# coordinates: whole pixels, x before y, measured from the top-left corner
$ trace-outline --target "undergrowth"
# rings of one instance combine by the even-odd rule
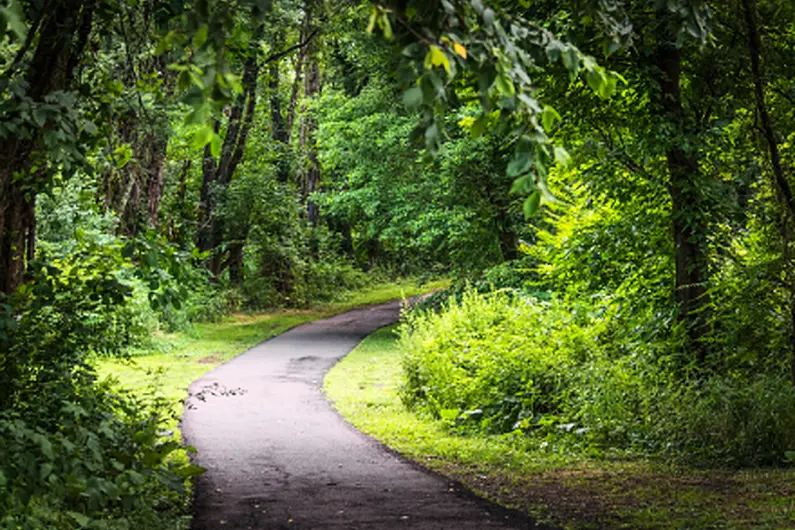
[[[717,375],[687,373],[668,358],[654,354],[654,345],[639,349],[615,331],[625,326],[617,305],[609,299],[582,304],[556,299],[544,301],[506,291],[484,294],[469,290],[459,300],[451,299],[441,312],[409,312],[400,332],[405,380],[401,395],[408,407],[429,412],[461,432],[516,433],[557,451],[591,455],[639,454],[671,458],[688,464],[734,466],[785,465],[795,454],[795,392],[784,374],[768,373]]]

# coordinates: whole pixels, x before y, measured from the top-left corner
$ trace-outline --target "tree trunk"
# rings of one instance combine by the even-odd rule
[[[25,130],[7,136],[0,145],[0,289],[4,293],[12,293],[23,281],[26,259],[33,256],[35,242],[35,197],[43,183],[48,172],[53,169],[44,165],[31,174],[36,152],[40,147],[40,128],[30,126]],[[94,2],[85,0],[60,0],[48,6],[48,11],[42,15],[36,48],[25,76],[29,88],[26,96],[35,104],[42,103],[47,94],[67,89],[83,54],[84,47],[92,26]]]
[[[666,157],[669,175],[669,188],[672,204],[671,214],[675,252],[675,297],[679,307],[679,318],[686,326],[691,348],[695,350],[697,360],[701,365],[705,361],[706,348],[703,340],[707,332],[707,324],[704,311],[708,303],[707,284],[707,258],[705,248],[706,227],[703,218],[703,206],[699,191],[701,175],[695,153],[684,149],[680,142],[672,141],[666,147]],[[658,38],[656,59],[659,72],[660,97],[659,104],[662,114],[671,128],[680,137],[684,137],[685,129],[681,92],[681,54],[675,43],[675,36],[668,34],[667,14],[662,13],[657,19],[661,29]]]
[[[256,29],[250,43],[249,55],[244,66],[244,72],[242,81],[243,93],[238,96],[231,110],[226,132],[219,160],[217,164],[208,146],[205,148],[203,178],[201,195],[202,207],[202,218],[198,244],[201,251],[213,251],[209,266],[210,272],[216,277],[220,276],[225,264],[220,247],[223,241],[224,229],[222,221],[217,215],[217,203],[220,197],[214,197],[212,193],[222,193],[231,181],[238,166],[244,156],[248,133],[252,127],[257,101],[257,82],[259,71],[258,49],[265,27],[260,24]]]
[[[244,243],[240,242],[236,242],[230,245],[229,254],[229,276],[230,280],[233,285],[240,285],[244,279]]]
[[[202,184],[200,192],[199,217],[200,223],[198,235],[197,246],[201,252],[207,252],[214,248],[212,244],[212,222],[215,215],[215,207],[213,193],[213,188],[216,176],[217,164],[215,157],[213,156],[209,145],[205,146],[202,162]],[[220,128],[220,123],[216,120],[215,125],[215,131],[217,135]]]
[[[295,114],[303,75],[305,58],[309,44],[300,48],[295,65],[295,76],[291,91],[291,95],[286,117],[285,122],[285,130],[288,144],[291,143],[293,133]],[[311,11],[307,9],[306,16],[303,23],[300,40],[304,42],[308,39],[311,34]]]
[[[308,163],[303,171],[302,180],[302,196],[306,204],[306,217],[312,226],[317,226],[319,213],[319,207],[310,199],[310,195],[317,190],[321,177],[319,161],[317,155],[315,134],[317,129],[317,122],[313,117],[306,115],[308,107],[304,106],[304,116],[301,128],[300,144],[307,155]],[[304,83],[304,98],[310,98],[320,93],[321,85],[319,62],[314,49],[314,45],[310,44],[307,51],[307,62]],[[307,27],[311,27],[311,19],[308,12],[307,18],[310,22]]]
[[[167,152],[168,142],[165,138],[154,138],[150,147],[150,157],[147,169],[148,176],[147,189],[147,205],[148,223],[150,228],[156,228],[158,220],[159,208],[163,193],[165,181],[165,164]]]

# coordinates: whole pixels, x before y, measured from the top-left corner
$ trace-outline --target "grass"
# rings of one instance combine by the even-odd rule
[[[453,433],[444,422],[406,410],[398,395],[401,378],[400,354],[393,328],[387,328],[372,335],[335,367],[326,377],[325,387],[329,397],[346,420],[411,459],[463,483],[477,493],[503,505],[524,511],[540,522],[567,529],[614,528],[637,529],[723,529],[730,530],[795,528],[795,470],[771,469],[742,470],[702,469],[669,466],[645,460],[595,461],[549,453],[537,447],[528,447],[526,440],[516,436],[466,436]]]
[[[140,394],[155,392],[175,404],[175,415],[179,415],[189,385],[208,371],[233,358],[259,343],[303,323],[341,313],[354,308],[417,295],[447,286],[446,280],[421,284],[411,279],[401,281],[376,285],[369,289],[346,294],[340,301],[307,309],[280,309],[267,312],[248,314],[236,314],[225,317],[220,322],[198,324],[186,332],[159,335],[156,339],[160,351],[145,355],[137,355],[129,359],[97,359],[94,363],[100,377],[114,377],[124,389]]]

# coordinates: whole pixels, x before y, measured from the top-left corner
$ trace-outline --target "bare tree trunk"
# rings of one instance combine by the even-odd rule
[[[295,76],[291,91],[291,95],[286,117],[285,122],[285,130],[288,144],[291,143],[293,132],[295,115],[304,69],[304,64],[308,48],[308,46],[302,46],[299,50],[295,65]],[[306,41],[311,34],[311,11],[307,10],[307,13],[303,23],[301,34],[301,41]]]
[[[320,167],[316,149],[316,137],[317,123],[314,117],[307,115],[307,108],[305,104],[303,109],[304,115],[301,127],[300,144],[308,158],[308,163],[302,173],[302,196],[305,201],[307,219],[313,227],[318,224],[319,211],[318,207],[310,198],[311,194],[317,190],[320,179]],[[310,44],[307,48],[306,57],[306,68],[304,82],[304,97],[308,99],[320,94],[321,86],[319,63],[315,50],[314,44]],[[312,28],[311,12],[307,12],[306,18],[308,31]]]
[[[679,318],[686,326],[691,346],[695,351],[697,361],[702,365],[706,357],[706,349],[703,339],[707,333],[707,325],[704,310],[708,303],[707,284],[707,258],[704,246],[706,231],[703,220],[702,201],[699,195],[700,170],[694,152],[685,151],[679,142],[670,142],[665,149],[669,176],[669,188],[672,204],[671,216],[675,249],[675,297],[679,307]],[[662,113],[673,129],[680,135],[684,135],[684,117],[681,94],[681,54],[675,43],[675,36],[668,34],[667,14],[661,13],[657,20],[661,30],[658,36],[656,60],[659,71],[660,99],[658,104]]]

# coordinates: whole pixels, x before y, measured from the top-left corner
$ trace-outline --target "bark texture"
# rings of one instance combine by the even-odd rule
[[[0,291],[11,294],[23,281],[26,262],[35,254],[35,196],[51,171],[41,142],[42,134],[51,124],[46,122],[42,128],[29,123],[24,131],[6,136],[0,144]],[[31,29],[39,31],[35,50],[24,75],[29,87],[27,95],[34,104],[42,103],[47,95],[68,89],[83,55],[84,48],[92,27],[95,4],[92,0],[62,0],[48,3],[47,10],[40,13],[40,22]]]

